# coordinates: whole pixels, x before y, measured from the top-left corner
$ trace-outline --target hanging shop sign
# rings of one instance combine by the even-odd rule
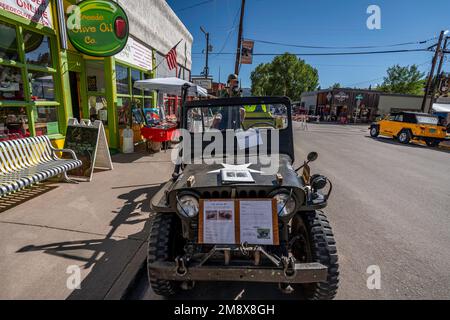
[[[0,0],[0,8],[29,20],[43,25],[52,28],[53,26],[51,12],[50,0]]]
[[[439,95],[441,96],[448,95],[449,93],[450,81],[450,77],[448,76],[442,76],[440,81],[439,88]]]
[[[125,12],[121,6],[114,2],[109,0],[85,0],[69,8],[70,13],[67,19],[67,29],[68,37],[73,46],[79,51],[87,55],[99,57],[105,57],[112,56],[122,51],[127,43],[129,32],[129,24],[127,16]]]
[[[248,40],[244,40],[242,41],[241,60],[241,64],[252,64],[253,55],[254,41]]]
[[[146,70],[152,70],[152,54],[153,56],[152,50],[146,47],[131,37],[129,37],[126,45],[123,50],[119,53],[115,55],[115,58],[132,65],[140,67]]]

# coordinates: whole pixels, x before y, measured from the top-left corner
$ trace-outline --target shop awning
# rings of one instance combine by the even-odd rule
[[[434,103],[432,108],[434,112],[450,113],[450,104],[440,104]]]
[[[184,84],[189,84],[188,96],[198,96],[207,97],[208,95],[206,89],[202,87],[188,81],[179,78],[173,77],[169,77],[167,78],[157,78],[137,81],[134,83],[134,87],[139,89],[150,90],[154,90],[171,95],[181,95],[181,89]]]

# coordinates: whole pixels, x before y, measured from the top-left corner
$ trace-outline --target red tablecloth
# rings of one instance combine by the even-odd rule
[[[164,142],[168,141],[173,140],[173,136],[176,130],[176,126],[175,125],[167,128],[149,127],[145,127],[141,128],[141,134],[144,138],[157,142]]]

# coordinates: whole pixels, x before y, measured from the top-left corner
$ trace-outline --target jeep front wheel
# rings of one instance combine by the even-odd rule
[[[152,290],[157,294],[163,296],[169,296],[174,294],[180,289],[180,282],[166,280],[157,278],[156,276],[148,267],[152,263],[158,261],[174,261],[176,257],[180,254],[183,249],[183,240],[181,237],[181,224],[176,214],[164,213],[156,213],[152,220],[148,243],[147,263],[148,277]]]
[[[326,281],[318,283],[304,284],[302,286],[305,297],[310,300],[329,300],[334,298],[336,294],[339,280],[338,259],[335,239],[330,225],[325,215],[319,211],[313,211],[305,213],[298,214],[293,218],[290,239],[296,238],[292,246],[292,253],[297,260],[304,263],[311,262],[318,262],[324,265],[328,268],[328,273]]]
[[[370,130],[370,136],[375,138],[376,137],[379,135],[379,127],[374,125],[373,125]]]
[[[399,142],[404,144],[408,144],[412,138],[410,132],[407,130],[403,130],[399,133],[398,138]]]

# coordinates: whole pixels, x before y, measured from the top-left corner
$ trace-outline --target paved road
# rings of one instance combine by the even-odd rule
[[[326,210],[332,224],[337,241],[341,274],[337,299],[450,299],[450,152],[416,145],[402,145],[387,138],[372,139],[368,135],[366,127],[310,124],[306,132],[296,124],[294,130],[297,163],[310,151],[318,151],[319,159],[311,165],[312,171],[324,174],[334,182],[334,193]],[[271,285],[221,283],[212,285],[200,284],[193,291],[181,293],[176,299],[232,299],[240,295],[242,299],[301,299],[301,293],[286,296],[281,294]],[[146,276],[144,274],[130,297],[138,299],[161,299],[148,288]],[[372,265],[380,266],[381,273],[381,290],[371,290],[367,288],[367,268]]]

